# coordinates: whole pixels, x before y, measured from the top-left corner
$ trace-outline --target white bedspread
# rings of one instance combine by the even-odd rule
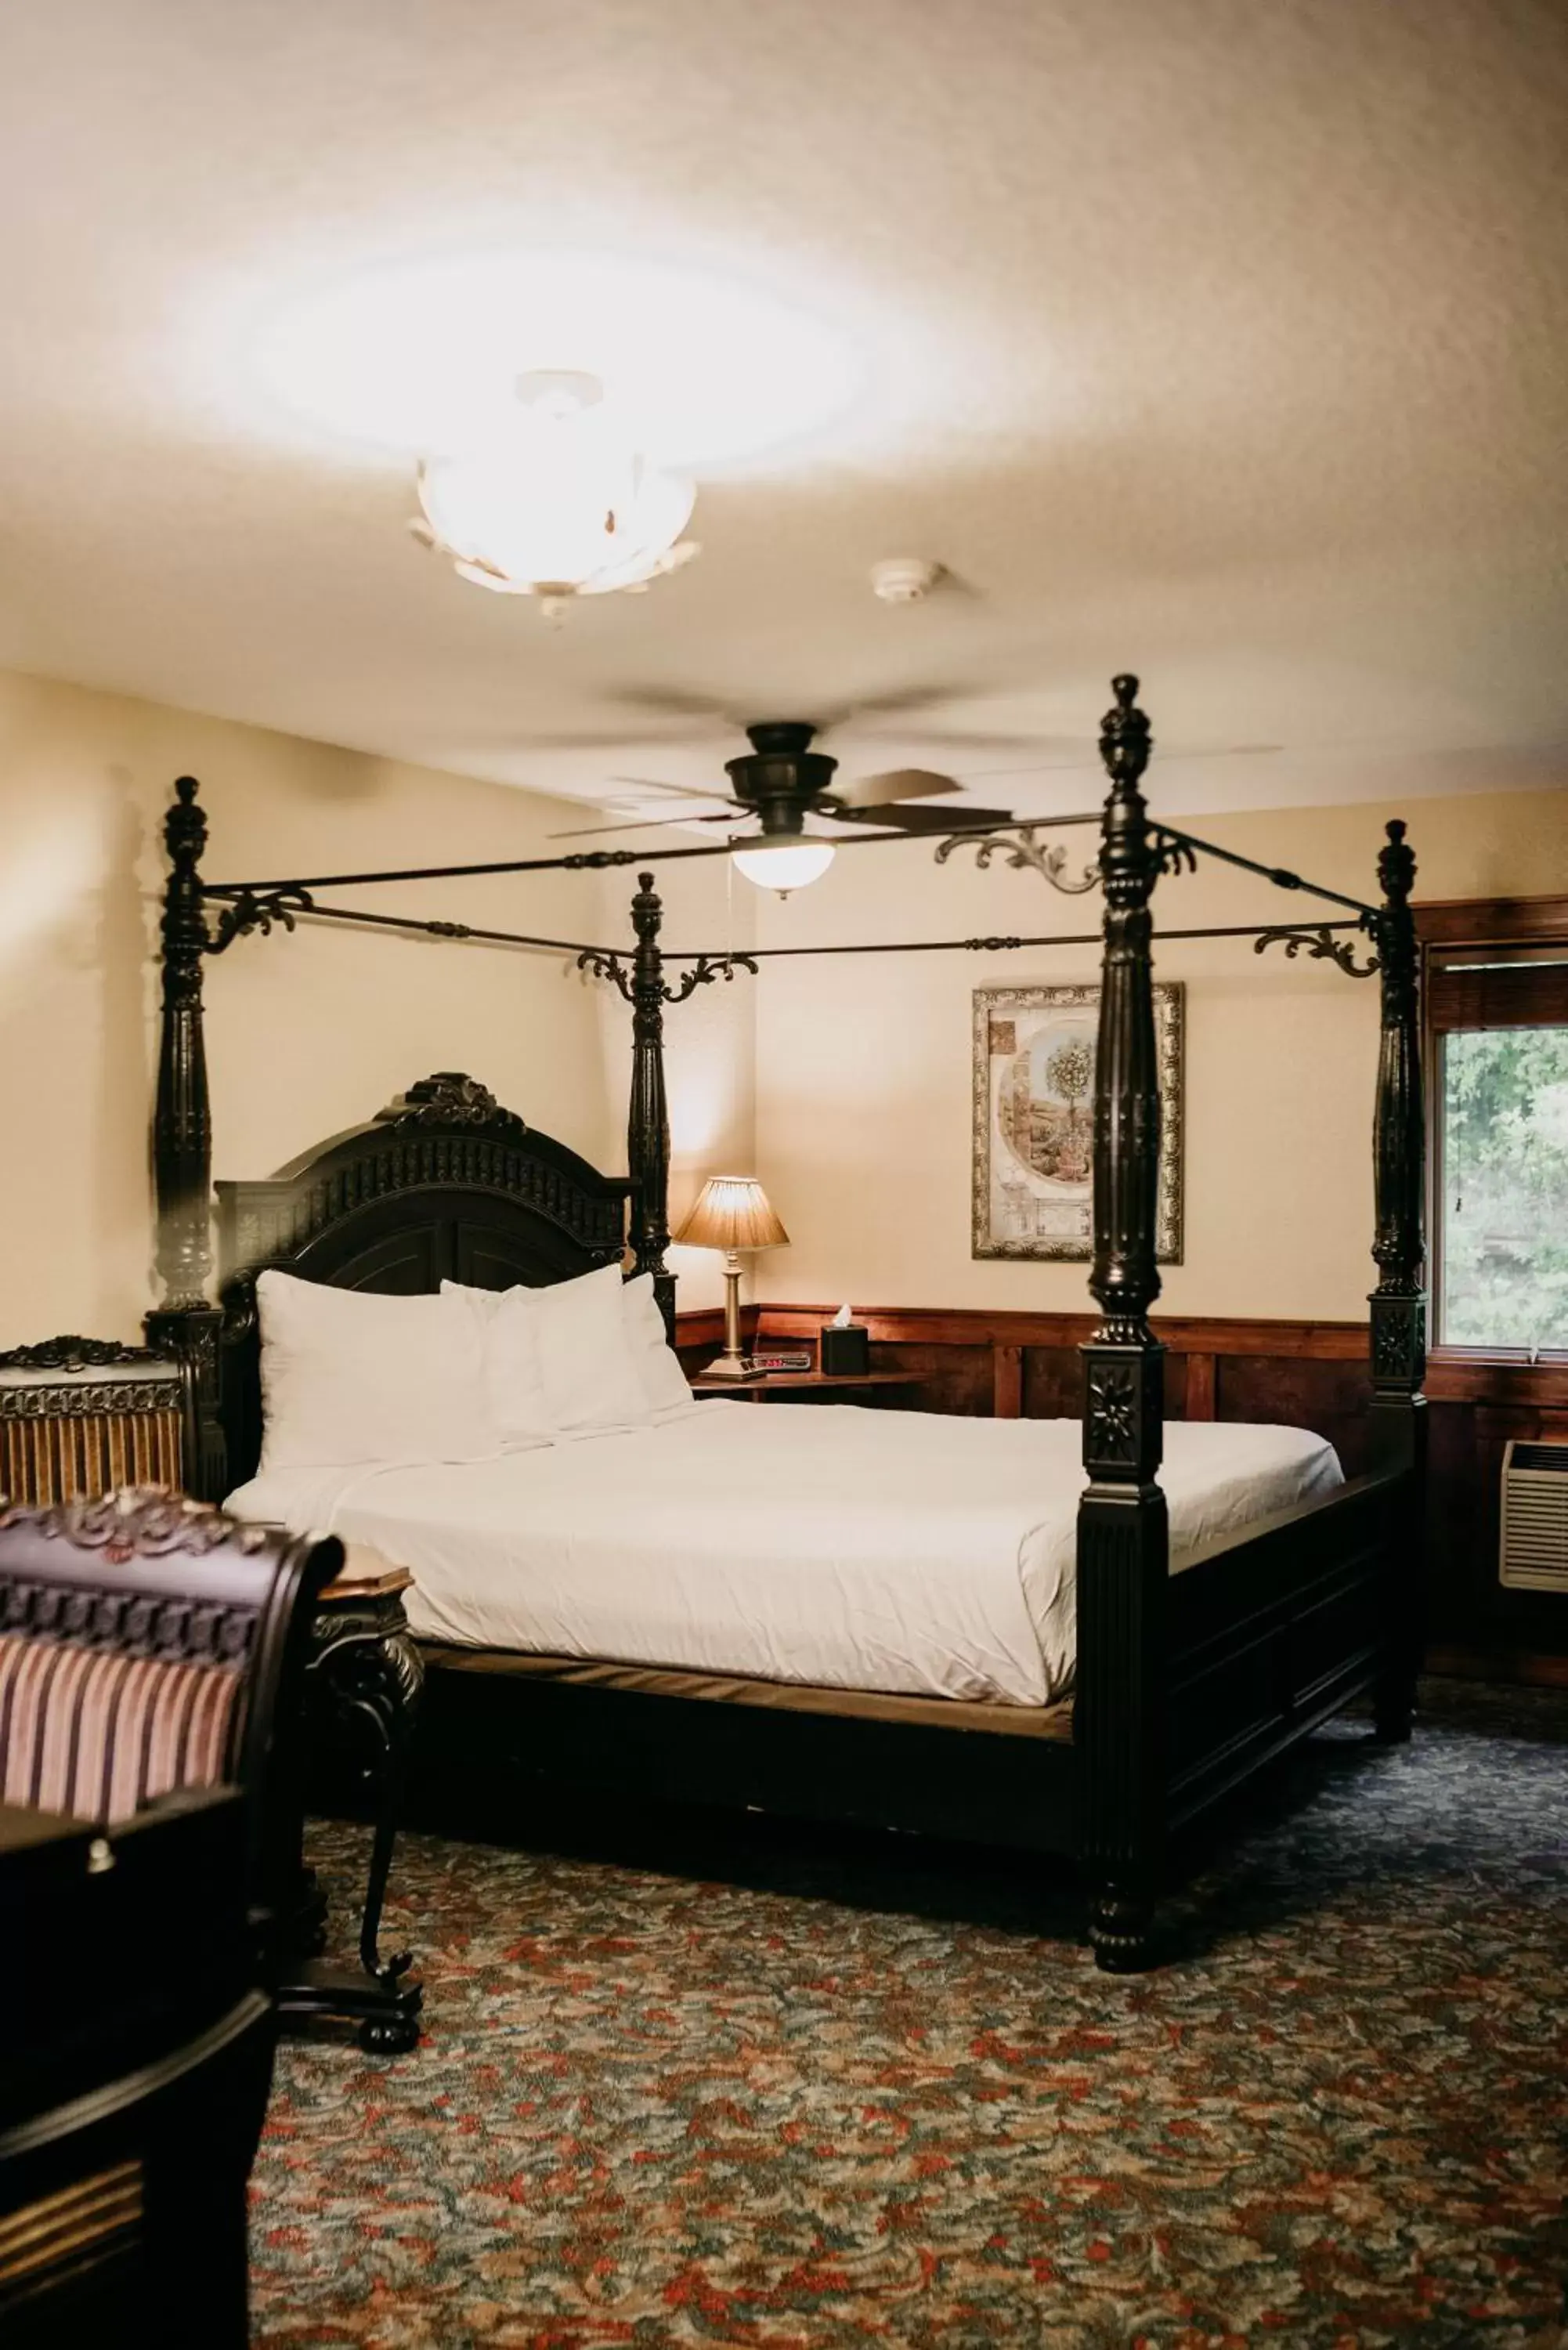
[[[1075,1525],[1083,1477],[1076,1420],[1005,1420],[840,1407],[753,1405],[720,1399],[680,1409],[655,1427],[569,1440],[467,1464],[285,1471],[259,1478],[229,1497],[233,1512],[366,1544],[415,1575],[408,1615],[419,1636],[450,1642],[889,1691],[1043,1705],[1070,1689],[1075,1650]],[[1168,1425],[1162,1478],[1170,1511],[1173,1565],[1210,1539],[1339,1485],[1343,1474],[1331,1445],[1298,1429],[1224,1423]]]

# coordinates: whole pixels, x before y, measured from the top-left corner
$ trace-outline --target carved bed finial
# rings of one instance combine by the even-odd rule
[[[1377,865],[1378,879],[1390,909],[1407,900],[1414,884],[1416,867],[1415,854],[1407,843],[1407,825],[1402,819],[1392,818],[1386,824],[1386,844],[1379,854]]]
[[[1099,743],[1101,756],[1114,787],[1128,790],[1135,788],[1147,765],[1154,743],[1147,717],[1137,704],[1139,679],[1132,673],[1120,673],[1112,680],[1115,705],[1104,717]]]
[[[527,1130],[521,1116],[504,1107],[484,1084],[462,1072],[439,1071],[413,1085],[379,1112],[377,1117],[400,1130],[451,1127],[518,1139]]]

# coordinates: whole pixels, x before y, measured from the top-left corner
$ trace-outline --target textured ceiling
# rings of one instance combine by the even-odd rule
[[[628,773],[696,784],[739,745],[682,695],[746,716],[815,715],[936,688],[924,708],[851,719],[830,742],[851,770],[913,759],[988,776],[983,796],[1042,808],[1084,796],[1075,774],[993,775],[1073,761],[1096,726],[1111,670],[1133,665],[1169,750],[1277,749],[1171,762],[1157,788],[1172,809],[1344,798],[1568,779],[1563,452],[1568,353],[1568,16],[1526,0],[60,0],[7,11],[0,43],[0,661],[543,789],[595,794]],[[591,246],[740,280],[822,318],[860,354],[867,380],[854,408],[792,450],[701,484],[701,560],[644,597],[586,605],[551,632],[530,606],[469,588],[407,538],[408,463],[303,423],[253,380],[254,322],[356,270],[465,253]],[[920,607],[888,608],[867,591],[872,562],[906,552],[940,558],[957,583]]]

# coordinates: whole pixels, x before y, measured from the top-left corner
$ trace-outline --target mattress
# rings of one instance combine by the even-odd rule
[[[1084,1480],[1076,1420],[1006,1420],[841,1407],[759,1407],[719,1398],[676,1409],[655,1426],[556,1441],[476,1462],[275,1471],[230,1495],[233,1513],[367,1544],[415,1576],[406,1607],[416,1635],[446,1644],[962,1700],[1049,1706],[1069,1692],[1075,1654],[1075,1522]],[[1196,1550],[1277,1511],[1325,1495],[1344,1481],[1333,1447],[1302,1430],[1230,1422],[1168,1425],[1162,1480],[1170,1516],[1173,1570]]]

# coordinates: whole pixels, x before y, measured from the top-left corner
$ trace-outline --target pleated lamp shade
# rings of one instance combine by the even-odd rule
[[[734,1251],[760,1249],[788,1243],[789,1237],[756,1178],[721,1176],[709,1179],[674,1238],[678,1243]]]

